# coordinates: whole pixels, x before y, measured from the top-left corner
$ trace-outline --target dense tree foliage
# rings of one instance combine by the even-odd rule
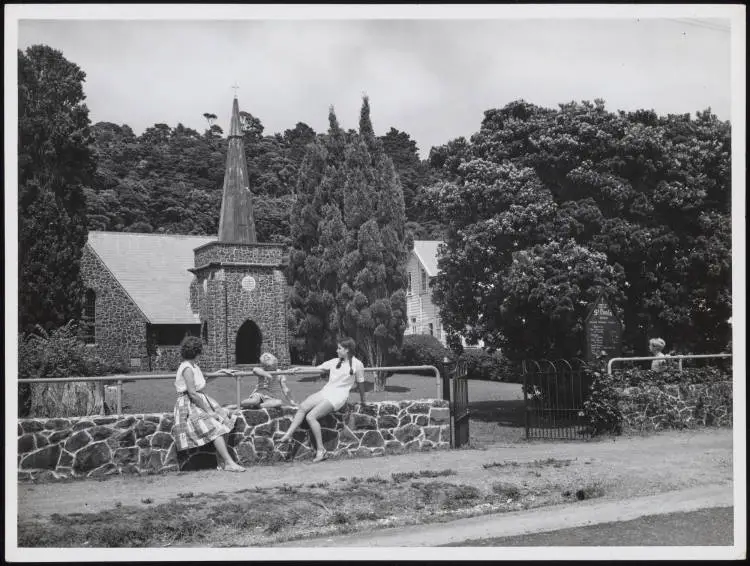
[[[731,337],[730,125],[706,110],[695,115],[658,115],[654,111],[610,112],[601,101],[562,104],[554,110],[519,101],[486,112],[478,133],[431,149],[424,161],[409,134],[394,128],[376,138],[365,98],[358,130],[343,130],[331,110],[328,131],[319,135],[303,122],[281,133],[265,135],[262,120],[244,111],[241,117],[259,241],[290,244],[291,321],[298,350],[313,358],[332,353],[339,333],[354,336],[367,363],[382,364],[400,344],[405,318],[403,267],[412,239],[445,239],[434,295],[453,341],[460,332],[473,344],[479,339],[513,357],[571,357],[583,347],[583,319],[590,303],[603,292],[616,307],[624,323],[624,352],[645,353],[646,339],[659,334],[675,351],[718,351],[727,348]],[[128,126],[103,122],[90,126],[83,90],[84,72],[49,46],[35,46],[19,53],[19,320],[22,332],[38,324],[51,329],[80,315],[79,260],[87,229],[185,234],[215,234],[218,229],[227,141],[214,113],[205,111],[206,131],[157,123],[137,136]]]
[[[86,207],[84,191],[94,171],[95,163],[90,147],[89,119],[83,89],[85,74],[79,67],[65,59],[60,52],[45,46],[32,46],[24,52],[18,51],[19,152],[18,158],[19,280],[19,329],[26,332],[38,325],[49,330],[80,316],[81,283],[80,278],[80,259],[86,236]]]
[[[226,140],[213,122],[215,114],[205,113],[210,127],[202,134],[181,124],[173,128],[165,124],[156,124],[137,137],[128,126],[101,122],[92,127],[98,166],[91,187],[85,191],[91,229],[100,230],[192,234],[215,234],[218,228],[226,154]],[[302,122],[281,134],[263,136],[263,125],[259,119],[246,112],[241,112],[250,186],[253,187],[257,235],[260,242],[289,242],[289,219],[296,180],[304,146],[315,138],[315,132]]]
[[[424,202],[450,225],[434,293],[448,329],[520,357],[567,357],[580,354],[583,344],[583,318],[590,302],[602,291],[618,308],[625,324],[625,351],[643,353],[648,336],[660,335],[678,350],[721,351],[730,339],[729,317],[731,313],[730,126],[707,111],[696,114],[659,116],[651,111],[609,113],[600,100],[565,104],[555,111],[520,101],[486,112],[480,130],[468,140],[458,139],[430,153],[431,165],[440,167],[444,180],[429,188]]]
[[[329,132],[309,147],[301,170],[292,217],[292,247],[290,259],[291,304],[294,314],[292,323],[296,337],[303,339],[305,350],[319,359],[333,351],[337,337],[343,335],[355,338],[365,363],[381,366],[398,350],[406,326],[405,263],[413,241],[406,228],[403,192],[391,159],[385,154],[382,143],[374,134],[370,117],[369,100],[364,98],[358,132],[343,132],[332,109],[329,115]]]

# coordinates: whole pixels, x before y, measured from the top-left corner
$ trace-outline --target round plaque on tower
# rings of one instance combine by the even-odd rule
[[[251,276],[249,275],[244,277],[241,281],[241,286],[244,291],[250,292],[254,290],[256,286],[256,280]]]

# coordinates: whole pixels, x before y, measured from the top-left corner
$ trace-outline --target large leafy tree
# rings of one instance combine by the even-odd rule
[[[381,365],[399,348],[406,324],[405,279],[405,263],[412,244],[406,225],[403,194],[391,160],[385,153],[381,142],[374,134],[370,117],[369,100],[364,98],[358,132],[343,132],[334,113],[330,113],[328,134],[309,147],[299,177],[297,200],[292,217],[292,248],[290,256],[290,282],[295,286],[290,300],[295,313],[293,324],[297,336],[304,341],[311,355],[320,356],[331,352],[338,334],[354,337],[366,364]]]
[[[647,338],[657,333],[678,350],[715,351],[725,348],[729,338],[731,252],[729,204],[730,126],[707,111],[695,116],[659,116],[651,111],[609,113],[600,101],[567,104],[553,110],[518,101],[486,112],[480,130],[468,140],[459,139],[431,152],[430,162],[441,169],[444,181],[429,188],[425,203],[449,223],[447,246],[440,260],[435,295],[448,328],[473,340],[481,339],[515,357],[576,356],[583,347],[581,319],[594,291],[606,294],[620,312],[625,325],[625,351],[644,353]]]
[[[429,162],[420,160],[417,144],[407,133],[392,127],[387,133],[379,138],[382,143],[383,151],[392,161],[400,182],[404,196],[405,212],[407,220],[407,228],[412,234],[415,239],[441,239],[445,230],[444,224],[437,218],[428,216],[430,208],[424,206],[423,201],[425,188],[438,180],[435,169],[431,168]]]
[[[85,74],[79,67],[65,58],[61,52],[44,45],[36,45],[18,53],[19,75],[18,99],[19,103],[19,168],[19,328],[25,332],[37,325],[50,329],[79,318],[82,287],[80,276],[80,259],[87,233],[86,206],[84,190],[91,180],[95,169],[94,155],[91,149],[90,123],[83,90]]]

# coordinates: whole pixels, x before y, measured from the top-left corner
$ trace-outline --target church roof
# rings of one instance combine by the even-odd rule
[[[438,275],[437,255],[439,245],[445,243],[441,240],[414,240],[414,252],[426,271],[428,276],[432,277]]]
[[[199,316],[190,309],[190,286],[194,275],[187,270],[195,265],[193,249],[216,240],[217,236],[197,236],[91,231],[88,236],[88,243],[151,323],[156,324],[200,324]]]

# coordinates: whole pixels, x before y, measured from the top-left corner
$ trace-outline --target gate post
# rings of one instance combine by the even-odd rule
[[[522,369],[523,373],[523,385],[524,407],[524,419],[525,437],[528,441],[529,437],[529,417],[528,394],[527,390],[528,382],[528,373],[525,361],[524,360]]]
[[[442,381],[441,379],[442,390],[441,395],[443,400],[447,400],[450,401],[451,397],[450,393],[452,385],[451,379],[452,379],[454,367],[454,363],[447,357],[445,357],[442,366]]]

